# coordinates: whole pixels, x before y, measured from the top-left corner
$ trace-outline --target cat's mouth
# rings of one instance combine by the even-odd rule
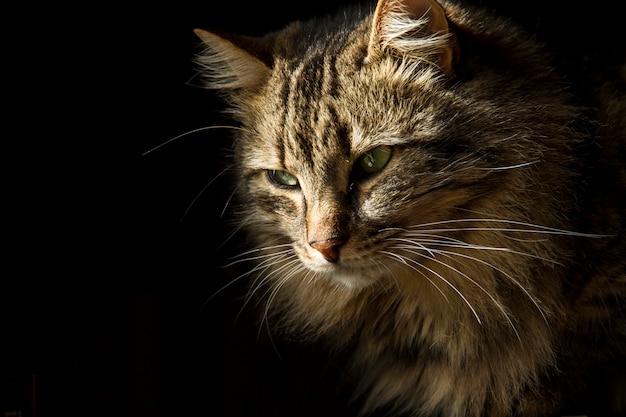
[[[350,289],[362,288],[370,285],[382,278],[385,274],[385,268],[378,264],[373,263],[371,259],[364,261],[366,258],[352,259],[348,256],[341,256],[336,262],[330,262],[314,250],[307,251],[301,248],[296,251],[302,264],[315,274],[318,278],[324,278],[340,284]]]

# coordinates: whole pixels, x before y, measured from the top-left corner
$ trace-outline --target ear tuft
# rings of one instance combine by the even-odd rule
[[[200,67],[200,74],[208,88],[219,89],[248,89],[255,88],[263,84],[269,76],[270,70],[268,66],[258,58],[254,50],[258,42],[259,50],[261,45],[261,39],[232,36],[223,36],[196,28],[195,33],[202,41],[206,47],[205,51],[197,57],[196,61]]]
[[[453,75],[453,66],[458,54],[457,46],[453,32],[450,28],[443,8],[434,0],[379,0],[373,19],[368,52],[368,60],[376,59],[385,54],[389,54],[415,61],[422,61],[432,63],[449,75]]]

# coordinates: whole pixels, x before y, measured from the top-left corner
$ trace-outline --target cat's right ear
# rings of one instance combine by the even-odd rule
[[[242,36],[217,34],[196,28],[195,33],[202,41],[207,49],[196,60],[200,67],[202,77],[205,81],[208,88],[217,89],[253,89],[262,85],[270,77],[270,69],[266,57],[270,55],[265,53],[264,40]]]
[[[414,61],[420,61],[433,64],[448,76],[453,74],[453,65],[458,58],[459,52],[454,33],[449,26],[445,11],[441,5],[435,0],[379,0],[373,17],[367,60],[374,61],[387,54]]]

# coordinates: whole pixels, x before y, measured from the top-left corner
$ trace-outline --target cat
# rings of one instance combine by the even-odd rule
[[[233,148],[237,227],[248,232],[250,247],[237,261],[252,264],[240,278],[250,278],[250,296],[263,299],[262,319],[275,329],[300,340],[323,341],[333,351],[349,352],[355,397],[362,399],[364,413],[445,417],[558,416],[581,405],[605,369],[625,380],[621,370],[626,350],[626,97],[623,86],[607,84],[588,93],[595,100],[593,107],[578,97],[554,68],[545,48],[516,26],[486,10],[448,0],[380,0],[370,12],[356,6],[329,17],[294,23],[261,38],[196,30],[206,49],[197,59],[206,87],[220,90],[237,125]],[[617,394],[600,402],[602,412],[626,415],[622,385],[612,379],[608,384]]]

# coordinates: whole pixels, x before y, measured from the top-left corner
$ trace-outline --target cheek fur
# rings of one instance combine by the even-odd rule
[[[294,199],[288,197],[275,195],[266,193],[261,195],[255,195],[254,198],[255,205],[259,208],[259,210],[270,215],[278,215],[276,216],[292,219],[299,216],[299,209]]]
[[[249,213],[254,223],[264,223],[265,228],[273,234],[282,234],[291,240],[297,240],[298,235],[296,232],[303,226],[303,213],[304,211],[302,195],[298,190],[282,190],[261,181],[255,182],[249,186],[249,197],[244,202],[244,206],[250,209]]]

